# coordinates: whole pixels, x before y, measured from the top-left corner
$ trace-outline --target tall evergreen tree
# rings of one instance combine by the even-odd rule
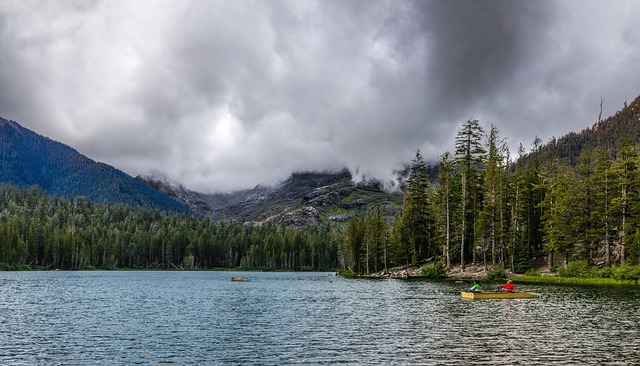
[[[621,263],[624,263],[626,258],[625,247],[629,239],[627,236],[630,231],[629,227],[632,209],[631,204],[632,193],[637,193],[639,176],[638,165],[638,156],[637,149],[632,142],[630,137],[624,137],[615,163],[612,168],[613,174],[615,174],[617,182],[617,197],[612,200],[613,205],[617,208],[619,220],[618,231],[617,235],[620,249],[620,253],[619,258]]]
[[[386,273],[388,264],[387,257],[387,248],[388,244],[387,235],[388,230],[383,211],[379,205],[373,211],[368,213],[365,220],[366,232],[366,238],[368,258],[367,263],[373,265],[373,272],[379,272],[381,266]],[[369,274],[369,266],[367,272]]]
[[[482,145],[482,140],[484,132],[478,120],[469,120],[462,127],[458,133],[455,140],[455,155],[456,163],[460,166],[459,170],[460,174],[461,200],[459,217],[457,221],[461,227],[460,244],[460,255],[461,271],[465,266],[465,259],[471,254],[473,259],[475,259],[474,236],[475,221],[477,220],[478,212],[482,199],[480,190],[483,168],[482,164],[485,151]]]
[[[576,191],[576,183],[572,169],[566,166],[560,166],[554,171],[550,172],[547,176],[546,182],[547,186],[545,199],[543,203],[544,212],[542,224],[545,235],[545,250],[550,253],[558,254],[564,257],[564,265],[566,266],[570,257],[574,252],[575,236],[577,233],[577,226],[574,221],[572,209],[577,202],[574,194]]]
[[[418,150],[411,166],[411,170],[404,198],[402,221],[403,230],[405,234],[405,242],[408,246],[408,252],[410,256],[410,263],[414,265],[428,256],[433,254],[434,250],[434,246],[432,246],[431,234],[432,224],[430,205],[428,194],[429,178],[427,174],[426,164],[419,150]]]
[[[524,156],[523,149],[519,152],[520,156],[519,162],[523,163],[516,166],[517,191],[516,199],[520,207],[517,212],[519,216],[518,223],[516,242],[514,244],[514,271],[523,272],[529,268],[530,264],[530,258],[542,250],[542,235],[541,226],[543,211],[542,203],[545,197],[545,191],[548,186],[544,180],[543,165],[538,154],[541,148],[541,142],[540,138],[536,136],[530,154],[534,156],[527,163],[522,162]],[[554,166],[557,162],[550,160],[548,164],[549,167]]]
[[[454,163],[450,153],[446,152],[442,156],[440,161],[437,194],[437,208],[435,217],[437,222],[442,243],[442,253],[446,268],[450,269],[452,265],[452,256],[453,250],[452,245],[452,241],[454,237],[455,228],[452,227],[452,217],[458,200],[454,177]]]
[[[612,206],[613,191],[614,185],[611,169],[612,165],[612,159],[606,148],[602,147],[598,147],[595,152],[596,156],[596,165],[592,183],[595,187],[595,199],[597,203],[591,213],[593,219],[597,224],[594,229],[596,238],[600,238],[603,245],[602,252],[604,256],[604,261],[607,266],[611,263],[611,231],[614,226]]]
[[[502,249],[503,244],[506,215],[505,212],[506,207],[502,204],[505,197],[506,183],[506,144],[499,139],[499,132],[496,126],[492,125],[491,130],[487,138],[487,149],[486,166],[484,172],[482,191],[483,201],[477,220],[476,241],[482,244],[483,262],[486,269],[487,265],[486,253],[490,250],[491,258],[491,262],[495,265],[497,262],[498,251]]]

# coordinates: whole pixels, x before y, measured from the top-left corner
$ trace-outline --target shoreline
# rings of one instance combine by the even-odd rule
[[[546,267],[542,267],[537,269],[540,274],[539,276],[528,276],[507,271],[507,277],[504,279],[511,279],[515,282],[534,284],[572,285],[615,286],[639,286],[640,282],[635,280],[620,280],[612,278],[590,277],[561,277],[556,273],[552,272]],[[445,272],[441,280],[464,281],[471,281],[475,280],[493,282],[495,282],[487,279],[487,269],[482,265],[467,265],[463,271],[460,270],[460,266],[455,266]],[[359,275],[354,277],[361,278],[382,279],[386,278],[399,279],[427,279],[422,274],[422,268],[431,264],[427,264],[420,266],[416,266],[408,268],[402,267],[391,268],[386,272],[378,272],[367,275]],[[494,280],[498,282],[501,280]]]

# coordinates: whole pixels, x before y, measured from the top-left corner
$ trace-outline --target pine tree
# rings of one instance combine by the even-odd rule
[[[367,213],[365,221],[366,232],[367,260],[367,273],[369,273],[369,265],[372,261],[373,268],[373,272],[378,272],[381,265],[386,273],[387,269],[387,230],[388,232],[387,226],[383,212],[380,206],[378,206],[371,212]]]
[[[616,160],[612,168],[613,173],[617,181],[617,197],[612,200],[612,204],[617,208],[619,220],[618,238],[620,247],[620,263],[625,263],[625,247],[629,238],[626,237],[629,232],[629,221],[631,217],[631,202],[632,192],[637,192],[638,188],[638,156],[636,148],[629,137],[625,137],[623,141]]]
[[[476,241],[482,243],[483,261],[485,268],[487,268],[487,264],[486,254],[490,247],[491,257],[491,262],[496,265],[498,252],[502,248],[503,232],[505,226],[504,221],[506,217],[503,201],[505,197],[506,181],[506,144],[498,138],[499,132],[496,126],[492,125],[491,130],[487,139],[487,147],[488,153],[486,159],[486,166],[484,174],[482,190],[483,202],[477,219]]]
[[[608,266],[611,262],[611,236],[610,232],[614,224],[612,220],[613,216],[612,209],[612,197],[613,183],[611,170],[612,164],[612,160],[610,155],[604,147],[598,147],[596,150],[596,159],[597,159],[595,171],[592,181],[595,186],[595,198],[597,203],[592,212],[594,220],[599,224],[593,229],[597,232],[596,237],[602,238],[603,245],[604,263]]]
[[[455,154],[456,162],[459,166],[460,175],[461,199],[459,218],[458,221],[461,227],[460,244],[460,256],[461,270],[464,270],[465,264],[465,259],[470,251],[473,256],[475,260],[474,236],[475,222],[477,220],[478,212],[482,200],[480,188],[483,167],[482,166],[483,158],[485,151],[482,145],[482,138],[485,133],[477,120],[469,120],[463,126],[456,137],[455,142]]]
[[[577,231],[573,215],[573,207],[576,202],[574,194],[575,192],[576,183],[572,169],[565,166],[560,166],[555,171],[551,172],[547,175],[546,184],[547,186],[545,199],[543,204],[544,212],[542,224],[545,235],[545,250],[550,253],[555,253],[564,256],[564,264],[566,267],[570,255],[573,254],[575,239],[574,237]]]
[[[451,257],[452,253],[452,247],[451,243],[453,238],[452,215],[455,210],[454,208],[458,198],[454,196],[457,192],[454,186],[454,164],[450,153],[446,152],[442,156],[440,161],[439,170],[438,187],[436,196],[437,198],[438,214],[434,216],[438,222],[436,227],[440,228],[443,243],[442,246],[442,253],[445,263],[446,268],[450,270],[452,263]]]
[[[430,204],[428,196],[428,191],[429,181],[427,173],[426,165],[419,150],[418,150],[412,164],[404,199],[402,220],[402,224],[405,236],[404,240],[408,246],[407,251],[410,257],[410,264],[415,265],[421,260],[426,258],[434,252],[431,239],[431,229],[432,225]]]
[[[542,206],[548,184],[545,183],[543,173],[543,165],[539,157],[541,146],[541,141],[536,135],[530,155],[534,157],[525,162],[524,147],[519,149],[519,158],[514,179],[516,188],[515,197],[517,210],[512,210],[513,214],[517,215],[512,221],[512,225],[515,242],[513,244],[513,267],[515,272],[524,272],[530,267],[530,259],[542,249],[542,226],[541,222],[543,213]],[[548,165],[550,167],[557,163],[553,160],[549,160]]]
[[[362,257],[361,253],[364,239],[363,223],[361,219],[354,218],[348,221],[343,240],[344,246],[344,257],[345,267],[353,272],[358,273],[362,273],[361,265],[362,261]]]
[[[579,155],[577,159],[577,165],[573,169],[575,186],[569,188],[573,195],[571,199],[573,205],[572,209],[573,223],[574,228],[573,237],[575,248],[575,257],[577,260],[590,258],[592,253],[595,249],[596,234],[594,218],[592,214],[597,204],[594,199],[596,195],[595,191],[596,187],[593,181],[595,170],[595,161],[594,150],[590,148],[585,148]]]

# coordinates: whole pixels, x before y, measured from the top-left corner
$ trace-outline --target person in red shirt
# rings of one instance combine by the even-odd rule
[[[507,292],[514,292],[515,290],[515,288],[511,280],[508,280],[507,283],[501,286],[499,286]]]

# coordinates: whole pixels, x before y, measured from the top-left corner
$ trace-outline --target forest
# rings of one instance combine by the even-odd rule
[[[464,267],[470,263],[483,265],[487,268],[498,265],[520,274],[546,265],[553,270],[577,263],[587,267],[608,268],[612,266],[640,264],[640,146],[637,141],[640,116],[639,99],[605,121],[600,121],[591,129],[544,145],[536,136],[528,153],[521,144],[514,160],[511,155],[506,140],[500,137],[498,128],[493,125],[487,133],[476,119],[467,121],[457,133],[453,153],[446,152],[440,157],[437,183],[433,184],[424,160],[419,149],[412,161],[405,191],[403,207],[393,220],[385,220],[384,207],[373,210],[364,217],[352,219],[347,225],[340,248],[341,264],[351,272],[364,274],[385,271],[392,267],[417,265],[428,262],[441,262],[444,268]]]
[[[327,228],[311,227],[295,230],[275,225],[254,226],[237,223],[215,222],[186,213],[172,213],[152,209],[105,202],[98,204],[80,197],[60,198],[48,195],[35,186],[22,190],[12,186],[0,186],[0,269],[60,269],[69,270],[98,268],[103,269],[220,269],[239,268],[269,270],[332,270],[337,268],[337,249],[339,237],[336,231]]]

